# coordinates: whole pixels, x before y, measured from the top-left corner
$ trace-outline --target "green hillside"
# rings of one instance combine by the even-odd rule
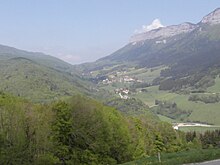
[[[63,96],[70,96],[80,92],[85,92],[89,90],[83,85],[82,81],[77,81],[80,79],[77,79],[73,76],[64,72],[60,72],[54,69],[49,68],[39,64],[31,60],[23,58],[14,58],[7,60],[0,60],[0,89],[7,92],[12,94],[30,99],[34,101],[40,101],[53,100]]]
[[[46,55],[42,53],[36,52],[30,52],[22,50],[7,46],[1,45],[0,46],[0,60],[7,60],[13,58],[19,57],[23,57],[31,60],[47,67],[48,67],[61,71],[71,71],[73,67],[72,65],[65,62],[57,58],[53,57],[49,55]]]
[[[36,102],[45,102],[55,100],[62,97],[70,96],[74,95],[78,93],[90,93],[92,88],[93,84],[87,81],[83,80],[73,68],[72,65],[51,56],[45,55],[41,53],[34,53],[21,50],[1,45],[0,48],[0,90],[10,93],[14,95],[26,98]]]

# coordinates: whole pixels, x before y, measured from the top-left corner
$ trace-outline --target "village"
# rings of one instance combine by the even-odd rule
[[[122,76],[118,76],[120,72],[116,72],[118,73],[115,75],[109,75],[108,78],[105,79],[100,82],[100,83],[105,85],[109,85],[113,83],[135,83],[135,82],[139,83],[143,82],[143,81],[133,77],[127,76],[129,75]],[[124,88],[120,87],[122,88],[117,88],[114,90],[115,94],[118,94],[119,95],[121,99],[129,99],[130,97],[128,95],[130,92],[128,88]]]

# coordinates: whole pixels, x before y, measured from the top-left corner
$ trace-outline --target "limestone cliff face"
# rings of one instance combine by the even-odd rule
[[[197,25],[189,23],[184,23],[179,25],[175,25],[164,27],[163,27],[146,32],[138,34],[135,35],[131,37],[130,42],[136,42],[151,39],[159,38],[161,39],[171,37],[182,33],[186,33],[190,32],[196,28],[197,26]]]
[[[220,22],[220,8],[218,8],[212,12],[204,17],[203,18],[201,22],[202,23],[213,25],[215,24],[219,24]]]
[[[155,29],[136,34],[131,37],[130,40],[131,43],[134,43],[146,40],[155,39],[164,39],[180,34],[184,33],[188,33],[201,26],[201,24],[206,24],[211,25],[220,24],[220,8],[218,8],[212,12],[204,17],[203,18],[199,23],[195,24],[190,23],[186,22],[178,25],[173,25],[164,27],[160,27]]]

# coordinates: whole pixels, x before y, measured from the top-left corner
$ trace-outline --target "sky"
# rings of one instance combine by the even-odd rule
[[[143,30],[152,26],[147,26],[155,20],[165,26],[187,22],[197,23],[206,15],[220,6],[220,0],[0,0],[0,44],[10,46],[29,51],[42,52],[59,58],[72,64],[76,64],[94,61],[102,57],[109,55],[122,47],[128,43],[131,36]]]

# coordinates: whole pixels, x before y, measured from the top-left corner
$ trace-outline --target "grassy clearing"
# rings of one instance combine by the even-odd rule
[[[142,92],[134,94],[133,97],[137,98],[141,100],[146,104],[149,106],[153,106],[155,103],[155,101],[156,99],[161,100],[170,100],[174,99],[177,95],[178,94],[168,92],[166,91],[159,91],[158,86],[152,86],[144,89],[147,89],[147,92]]]
[[[179,122],[175,120],[165,116],[157,114],[159,115],[157,115],[161,121],[164,121],[170,123],[172,123]]]
[[[186,95],[168,92],[169,91],[160,91],[157,86],[153,86],[145,88],[147,92],[140,92],[129,94],[129,97],[133,97],[142,101],[147,105],[151,107],[155,105],[155,100],[157,100],[175,102],[180,109],[187,111],[192,111],[191,115],[186,118],[185,117],[185,121],[190,120],[190,121],[199,122],[205,122],[209,124],[220,125],[220,119],[219,121],[220,111],[220,103],[212,103],[206,104],[202,102],[197,102],[189,101],[188,99],[190,95],[190,94]],[[140,69],[129,68],[131,69],[126,72],[127,73],[121,72],[121,76],[129,75],[129,76],[138,78],[143,80],[147,82],[151,82],[152,80],[160,75],[160,71],[166,67],[160,66],[160,67],[148,69],[144,68]],[[123,88],[128,87],[132,84],[126,83],[120,83],[119,82],[109,85],[103,86],[103,88],[113,93],[115,88]],[[215,81],[216,82],[214,86],[208,88],[208,93],[215,93],[220,92],[220,79],[218,76]]]
[[[161,163],[158,162],[158,160],[157,156],[153,156],[140,159],[139,160],[123,164],[124,165],[178,165],[182,164],[200,162],[212,160],[220,158],[220,149],[208,149],[204,150],[200,149],[201,150],[195,150],[185,151],[174,153],[167,153],[161,154]]]
[[[184,110],[188,111],[192,111],[191,115],[186,119],[188,119],[192,121],[200,121],[216,125],[220,125],[220,119],[219,121],[220,111],[220,103],[204,104],[206,103],[188,101],[188,99],[189,95],[182,95],[165,91],[162,91],[158,90],[158,86],[147,87],[147,92],[143,92],[134,94],[131,96],[141,100],[146,104],[151,107],[155,104],[155,100],[164,100],[176,103],[178,107]]]
[[[147,82],[151,83],[155,78],[160,76],[161,69],[162,70],[163,70],[167,68],[168,67],[163,66],[159,66],[159,67],[152,68],[147,70],[143,70],[142,74],[140,71],[138,75],[137,73],[135,76],[136,77],[139,79],[141,79],[145,81],[146,82]]]
[[[208,88],[208,91],[214,93],[220,93],[220,79],[218,76],[215,80],[215,85]]]

